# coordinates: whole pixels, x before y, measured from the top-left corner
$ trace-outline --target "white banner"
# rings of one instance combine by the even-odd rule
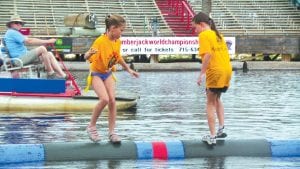
[[[122,37],[121,40],[122,40],[122,44],[121,51],[122,55],[130,55],[134,54],[138,55],[143,54],[150,54],[148,55],[155,54],[198,54],[198,37]],[[225,37],[225,38],[229,51],[230,54],[235,54],[235,37]]]

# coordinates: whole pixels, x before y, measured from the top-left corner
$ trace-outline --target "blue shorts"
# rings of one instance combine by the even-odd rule
[[[96,72],[91,72],[91,76],[96,76],[103,80],[104,82],[112,73],[113,72],[103,73],[105,74]]]

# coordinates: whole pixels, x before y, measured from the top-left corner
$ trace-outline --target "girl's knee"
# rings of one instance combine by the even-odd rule
[[[101,102],[106,105],[107,104],[109,103],[109,98],[101,98],[100,101]]]
[[[109,99],[109,104],[114,105],[116,104],[116,100],[113,98],[111,99]]]

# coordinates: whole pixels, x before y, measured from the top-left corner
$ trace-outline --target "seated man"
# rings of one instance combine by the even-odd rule
[[[31,50],[27,50],[27,48],[24,44],[38,45],[42,45],[51,44],[55,43],[56,39],[52,38],[53,39],[44,40],[36,38],[30,38],[23,35],[19,32],[19,31],[25,23],[18,15],[13,15],[10,21],[5,25],[9,28],[8,29],[4,36],[5,44],[8,50],[9,54],[11,58],[20,58],[23,62],[24,65],[29,64],[39,59],[43,62],[47,71],[47,78],[51,79],[56,78],[63,78],[67,79],[68,76],[63,72],[54,55],[50,52],[48,52],[45,46],[40,46],[36,48]]]

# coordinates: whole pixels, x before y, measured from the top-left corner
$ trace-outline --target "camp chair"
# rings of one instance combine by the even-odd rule
[[[13,58],[9,57],[9,53],[7,47],[6,49],[5,43],[2,38],[3,46],[4,50],[1,49],[2,53],[1,60],[3,61],[3,65],[1,67],[2,70],[14,74],[13,76],[18,77],[20,77],[20,74],[22,74],[22,72],[26,72],[26,75],[29,77],[33,77],[35,76],[33,73],[35,69],[37,72],[37,76],[39,79],[40,75],[40,66],[36,64],[34,64],[24,65],[21,59],[17,58]]]

